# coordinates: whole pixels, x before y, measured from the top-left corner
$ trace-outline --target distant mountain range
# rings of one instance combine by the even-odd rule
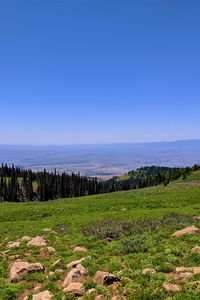
[[[52,146],[31,146],[9,145],[0,145],[0,162],[11,164],[13,163],[17,166],[24,168],[30,168],[34,170],[41,170],[45,168],[49,171],[53,170],[56,168],[58,172],[79,172],[83,175],[90,176],[95,176],[103,178],[107,178],[120,175],[137,168],[152,165],[172,167],[179,167],[190,166],[200,163],[200,140],[185,140],[181,141],[165,142],[118,144],[86,145],[74,145]]]

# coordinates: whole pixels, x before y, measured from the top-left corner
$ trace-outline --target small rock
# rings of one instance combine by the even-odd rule
[[[82,258],[82,259],[74,261],[73,261],[68,264],[67,264],[66,268],[67,266],[67,269],[75,268],[78,264],[82,264],[80,263],[86,259],[87,258]]]
[[[43,228],[43,230],[42,231],[46,233],[47,232],[51,232],[53,230],[50,228]]]
[[[56,267],[60,266],[62,261],[60,260],[62,259],[59,259],[55,261],[52,265],[52,267]]]
[[[163,284],[163,289],[168,293],[180,292],[181,290],[181,289],[177,284],[173,284],[165,282]]]
[[[80,282],[73,282],[75,283],[70,283],[63,291],[67,293],[72,293],[77,296],[80,296],[84,294],[83,284]]]
[[[38,271],[43,271],[44,268],[43,267],[40,263],[31,263],[31,264],[27,262],[20,261],[18,262],[14,262],[10,270],[10,280],[11,282],[15,281],[19,281],[21,276],[22,276],[29,273],[29,272]]]
[[[95,300],[103,300],[104,298],[104,296],[102,295],[97,295],[95,298]]]
[[[200,254],[200,246],[195,246],[194,249],[193,247],[191,251],[195,253]]]
[[[7,245],[8,248],[12,248],[19,247],[20,246],[20,242],[18,241],[14,241],[16,242],[9,242]]]
[[[106,285],[110,285],[114,282],[120,281],[120,279],[116,276],[108,272],[98,271],[97,271],[94,277],[94,281],[99,284]]]
[[[37,292],[40,290],[41,290],[42,286],[43,285],[39,284],[34,287],[34,291]]]
[[[200,216],[193,216],[192,219],[195,220],[200,220]]]
[[[174,237],[178,237],[186,235],[199,233],[200,230],[196,227],[194,226],[190,226],[188,227],[187,227],[181,230],[177,231],[171,235]]]
[[[73,249],[73,253],[80,253],[87,252],[87,249],[84,247],[76,247]]]
[[[151,268],[146,268],[142,270],[142,275],[152,274],[156,273],[155,269]]]
[[[51,276],[55,274],[53,273],[55,272],[51,271],[49,272],[49,276]]]
[[[178,273],[191,272],[192,270],[192,268],[180,267],[176,267],[175,269],[176,273]]]
[[[51,253],[55,253],[56,251],[53,247],[49,246],[48,245],[47,250]]]
[[[42,246],[46,246],[47,244],[46,240],[42,237],[40,236],[38,236],[32,239],[28,242],[28,246],[36,246],[40,247]]]
[[[193,273],[196,274],[200,274],[200,267],[194,267],[193,269]]]
[[[83,282],[86,277],[88,274],[87,270],[80,264],[79,264],[75,267],[77,268],[72,268],[67,275],[64,280],[63,286],[65,287],[69,285],[70,283],[79,282]]]
[[[38,293],[38,294],[33,295],[32,300],[49,300],[53,298],[53,294],[47,290],[46,291]]]
[[[21,239],[21,241],[25,241],[28,242],[33,238],[28,236],[23,236]]]

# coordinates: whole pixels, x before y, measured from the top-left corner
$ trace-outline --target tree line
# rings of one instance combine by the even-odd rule
[[[191,167],[181,168],[172,168],[156,166],[144,167],[131,171],[121,177],[114,177],[106,181],[100,180],[96,178],[88,178],[79,174],[69,174],[65,173],[60,174],[55,171],[53,172],[47,172],[44,168],[44,171],[36,172],[29,169],[21,169],[12,165],[13,166],[4,165],[2,164],[0,168],[0,201],[16,202],[39,201],[46,201],[61,198],[70,198],[89,195],[125,190],[136,189],[157,185],[163,184],[166,186],[169,182],[182,177],[184,179],[193,171],[200,170],[200,165],[195,165]]]
[[[47,172],[44,168],[44,171],[36,172],[31,171],[33,170],[25,170],[18,168],[13,165],[11,167],[2,164],[0,171],[0,200],[3,201],[20,202],[33,201],[37,200],[40,201],[44,201],[51,200],[59,198],[69,198],[95,194],[104,193],[108,191],[107,189],[108,187],[104,182],[99,180],[96,178],[89,178],[72,173],[71,175],[65,173],[59,174],[56,173],[56,169],[54,172]]]
[[[128,172],[125,176],[119,177],[114,177],[106,182],[110,185],[110,190],[115,191],[128,190],[132,189],[136,189],[153,186],[163,184],[167,186],[171,180],[172,181],[176,180],[182,177],[184,179],[193,171],[200,170],[200,165],[195,164],[195,165],[191,167],[179,168],[173,168],[158,166],[148,166],[144,167]]]

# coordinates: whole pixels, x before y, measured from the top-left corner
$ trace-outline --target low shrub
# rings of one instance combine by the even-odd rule
[[[122,252],[124,254],[135,253],[146,252],[147,250],[147,246],[145,245],[146,239],[145,237],[141,235],[136,235],[138,236],[132,236],[125,238],[127,239],[122,240],[120,245],[119,248],[120,252]]]
[[[146,219],[140,220],[134,222],[117,219],[103,219],[105,220],[96,221],[89,224],[83,229],[83,233],[87,236],[91,236],[92,235],[97,237],[101,239],[113,239],[124,236],[127,236],[144,232],[144,231],[155,230],[159,229],[162,223],[158,220],[150,220]]]

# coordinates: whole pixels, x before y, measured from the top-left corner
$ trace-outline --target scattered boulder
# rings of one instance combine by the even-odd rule
[[[192,219],[195,220],[200,220],[200,216],[193,216]]]
[[[8,248],[12,248],[19,247],[20,246],[20,242],[18,241],[14,241],[16,242],[9,242],[7,245]]]
[[[74,261],[73,261],[68,264],[67,264],[66,268],[67,266],[67,269],[75,268],[78,264],[82,264],[80,263],[86,259],[87,258],[82,258],[82,259]]]
[[[70,283],[79,282],[83,282],[86,277],[88,274],[87,270],[80,264],[79,263],[76,267],[71,269],[67,275],[64,280],[63,286],[65,287],[69,285]]]
[[[188,227],[187,227],[181,230],[177,231],[171,235],[174,237],[180,237],[186,235],[199,233],[200,230],[196,227],[194,226],[190,226]]]
[[[81,282],[72,282],[74,283],[70,283],[63,291],[67,293],[72,293],[77,296],[82,296],[84,294],[84,290],[83,285]]]
[[[163,289],[168,293],[180,292],[181,290],[181,289],[177,284],[173,284],[165,282],[163,284]]]
[[[191,251],[195,253],[200,254],[200,246],[195,246],[194,249],[193,247]]]
[[[56,251],[53,247],[49,246],[48,245],[47,250],[51,253],[55,253]]]
[[[19,281],[21,277],[22,276],[27,274],[31,272],[38,271],[42,271],[44,270],[43,266],[39,263],[31,263],[20,261],[16,262],[14,262],[10,270],[10,280],[11,282],[15,281]]]
[[[99,284],[104,285],[110,285],[114,282],[117,282],[121,280],[116,276],[108,272],[98,271],[97,271],[94,277],[94,281]]]
[[[76,247],[73,249],[73,253],[82,253],[87,252],[87,248],[83,247]]]
[[[168,276],[170,277],[176,282],[185,282],[189,280],[194,274],[191,272],[184,272],[182,273],[172,273]]]
[[[146,268],[142,270],[142,275],[147,275],[156,273],[155,269],[151,268]]]
[[[40,247],[42,246],[46,246],[47,244],[46,240],[42,237],[40,236],[36,236],[36,237],[32,239],[28,242],[28,246],[36,246]]]
[[[53,298],[53,294],[47,290],[46,291],[38,293],[38,294],[33,295],[32,300],[49,300]]]
[[[25,241],[28,242],[33,238],[28,236],[23,236],[21,239],[21,241]]]

